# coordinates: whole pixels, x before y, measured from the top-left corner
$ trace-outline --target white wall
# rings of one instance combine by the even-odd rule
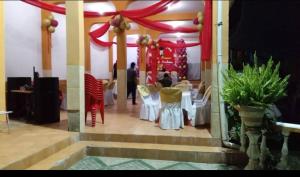
[[[64,15],[53,13],[54,17],[59,23],[59,24],[56,28],[55,34],[54,32],[52,35],[52,76],[55,77],[59,77],[60,80],[66,80],[67,59],[66,56],[66,16]]]
[[[5,42],[6,76],[9,77],[32,77],[33,73],[32,69],[34,65],[36,69],[42,76],[41,36],[41,29],[40,14],[41,10],[38,8],[20,1],[4,1],[5,17]]]
[[[91,71],[92,75],[96,77],[98,79],[108,79],[111,77],[109,73],[109,48],[100,46],[95,44],[91,41],[91,46],[90,50],[91,54]],[[104,41],[108,41],[108,33],[106,33],[106,34],[99,38],[100,39]],[[101,26],[100,24],[96,24],[92,26],[90,31],[94,31],[96,29]]]
[[[137,65],[137,47],[127,47],[127,68],[129,68],[131,63],[131,62],[135,62]],[[136,43],[136,36],[134,35],[127,35],[127,39],[126,37],[127,43]],[[117,58],[117,47],[115,44],[113,47],[113,63],[115,63]],[[115,43],[116,42],[116,38],[114,38]]]

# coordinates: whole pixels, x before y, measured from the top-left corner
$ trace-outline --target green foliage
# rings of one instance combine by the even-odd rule
[[[249,65],[244,65],[243,72],[239,73],[234,70],[232,66],[223,74],[224,80],[224,85],[222,94],[224,101],[233,106],[251,106],[267,108],[271,104],[275,102],[281,98],[281,97],[286,96],[286,90],[288,82],[289,75],[282,79],[279,75],[280,62],[274,68],[272,57],[271,57],[266,65],[257,66],[257,58],[255,54],[255,63],[253,68]]]

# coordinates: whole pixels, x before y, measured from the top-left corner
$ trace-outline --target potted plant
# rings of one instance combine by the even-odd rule
[[[279,72],[280,62],[275,67],[271,56],[266,65],[258,66],[256,54],[255,56],[254,66],[246,65],[243,67],[243,71],[240,73],[234,70],[232,66],[223,74],[224,80],[224,86],[222,92],[222,96],[225,102],[237,109],[241,118],[241,150],[245,149],[245,141],[243,137],[243,132],[246,127],[248,129],[247,136],[249,137],[250,143],[248,150],[249,162],[246,169],[255,169],[258,167],[259,149],[257,143],[260,136],[260,128],[262,127],[264,114],[266,109],[267,108],[278,100],[286,95],[286,91],[289,75],[280,79]]]

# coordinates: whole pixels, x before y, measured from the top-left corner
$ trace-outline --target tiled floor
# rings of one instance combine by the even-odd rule
[[[147,135],[173,136],[209,138],[211,137],[209,130],[209,125],[201,127],[196,128],[191,126],[186,126],[182,129],[178,130],[164,130],[160,129],[158,125],[153,122],[145,121],[139,119],[139,115],[140,105],[139,99],[137,99],[139,105],[132,105],[129,99],[127,105],[128,109],[128,113],[118,113],[116,105],[110,106],[105,107],[105,121],[102,125],[99,111],[97,114],[96,123],[96,127],[90,127],[91,117],[90,113],[88,113],[88,120],[87,125],[84,132],[90,133],[113,134],[124,134]],[[67,114],[65,111],[61,111],[61,122],[53,124],[47,125],[47,127],[56,128],[60,129],[67,130]]]
[[[60,144],[59,147],[67,142],[64,142],[73,135],[75,135],[75,133],[59,130],[33,125],[27,124],[20,122],[15,121],[11,121],[11,126],[9,135],[6,131],[6,126],[2,125],[0,127],[0,169],[5,167],[9,164],[16,163],[22,159],[30,157],[30,155],[43,151],[46,152],[45,149],[52,145],[63,142],[63,144]],[[32,163],[27,160],[25,165]],[[37,159],[33,159],[32,158],[33,162]],[[24,165],[19,164],[20,167]],[[52,149],[46,150],[48,151]]]
[[[8,134],[5,122],[0,122],[0,169],[6,165],[29,156],[34,153],[38,152],[47,147],[63,140],[71,136],[73,133],[67,131],[67,113],[63,111],[61,113],[61,121],[58,123],[43,125],[32,125],[17,121],[11,121],[11,126],[10,133]],[[95,128],[87,126],[85,131],[90,133],[113,134],[129,134],[163,136],[176,136],[191,137],[212,138],[207,128],[186,127],[178,131],[172,130],[162,130],[154,122],[143,121],[138,118],[140,103],[136,106],[131,105],[130,100],[128,100],[128,113],[117,114],[116,106],[105,107],[105,124],[100,123],[100,113],[97,114],[97,123]],[[87,120],[90,121],[90,114]]]
[[[126,158],[105,157],[87,156],[68,169],[71,170],[237,170],[238,168],[234,166],[228,166],[224,164],[214,164],[200,163],[182,162],[159,160],[138,159]]]

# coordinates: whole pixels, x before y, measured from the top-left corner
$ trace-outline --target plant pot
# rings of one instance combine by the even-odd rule
[[[238,112],[239,110],[239,115],[241,118],[246,127],[250,127],[248,128],[254,127],[252,128],[257,128],[261,127],[263,123],[263,119],[265,111],[265,109],[264,108],[256,107],[244,106],[240,106],[242,107],[237,107]]]

